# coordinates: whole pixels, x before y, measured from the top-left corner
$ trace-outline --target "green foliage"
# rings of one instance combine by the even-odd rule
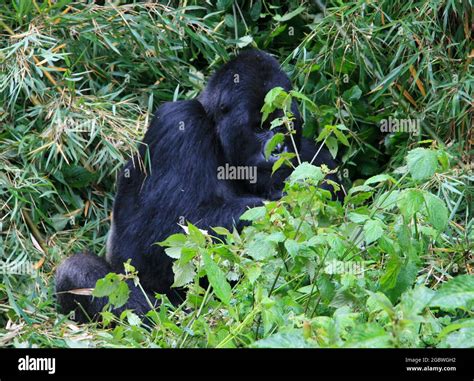
[[[108,296],[110,304],[117,308],[121,307],[127,302],[129,295],[130,291],[126,283],[122,281],[121,277],[117,274],[109,273],[105,278],[98,280],[96,285],[92,294],[95,297],[101,297]]]
[[[411,175],[414,180],[423,180],[432,176],[435,172],[437,168],[438,164],[436,151],[429,149],[420,148],[416,148],[409,153],[407,157],[407,161],[409,170]]]
[[[231,296],[231,288],[229,284],[226,279],[226,275],[220,268],[213,260],[207,252],[202,252],[203,264],[207,277],[216,295],[225,305],[229,305]]]
[[[128,2],[120,0],[106,6],[69,1],[13,1],[0,4],[0,263],[35,270],[20,274],[0,273],[0,345],[82,347],[94,346],[229,347],[351,347],[472,347],[474,331],[472,311],[473,231],[472,114],[473,75],[472,44],[472,1],[435,1],[324,2],[275,1],[159,2]],[[283,108],[284,116],[272,124],[287,126],[286,133],[291,136],[291,100],[297,100],[305,122],[304,135],[325,144],[340,161],[346,194],[344,205],[331,201],[329,193],[316,187],[328,170],[305,163],[297,167],[287,184],[285,198],[248,211],[241,218],[253,223],[240,234],[215,227],[216,238],[189,225],[185,234],[176,234],[161,243],[174,260],[175,286],[188,288],[187,302],[177,308],[159,295],[160,306],[143,320],[128,310],[116,319],[108,310],[124,303],[128,295],[128,282],[138,282],[135,271],[128,266],[126,275],[109,275],[95,287],[94,294],[110,298],[100,326],[90,324],[78,330],[55,311],[52,279],[57,264],[71,253],[88,249],[103,256],[117,171],[134,152],[159,102],[196,97],[213,70],[242,48],[253,46],[275,53],[298,91],[271,90],[263,107],[264,120],[273,110]],[[272,170],[288,164],[294,155],[283,152]],[[283,137],[277,134],[264,152],[269,156]],[[414,122],[414,130],[403,130],[403,121]],[[205,275],[210,283],[205,290],[198,281]],[[385,122],[397,122],[384,132]],[[140,165],[147,168],[147,156]]]
[[[189,224],[185,234],[175,234],[162,243],[175,259],[175,279],[180,279],[185,271],[191,272],[186,282],[177,284],[188,289],[187,300],[167,317],[176,326],[186,326],[184,335],[164,325],[162,319],[154,325],[154,343],[160,346],[174,346],[209,347],[378,347],[472,346],[472,312],[474,300],[474,276],[456,274],[436,290],[422,285],[425,275],[420,270],[426,260],[433,261],[425,253],[444,248],[444,241],[438,238],[446,232],[448,219],[444,202],[428,191],[411,188],[414,180],[406,175],[377,176],[367,180],[362,190],[370,195],[371,203],[360,206],[359,200],[348,197],[343,206],[332,200],[329,193],[317,187],[323,179],[322,170],[305,162],[297,167],[285,186],[286,197],[247,211],[241,218],[253,223],[240,234],[216,227],[220,239]],[[377,207],[379,198],[388,198],[395,193],[395,206],[384,208]],[[208,289],[202,289],[200,281],[205,275],[209,281]],[[442,311],[452,311],[448,319]],[[128,323],[122,319],[120,324],[128,328]],[[229,281],[238,281],[232,289]],[[179,312],[185,308],[191,311],[185,314]],[[382,186],[378,190],[371,185]]]
[[[442,286],[431,302],[431,306],[437,306],[444,309],[465,308],[471,311],[474,309],[474,277],[469,275],[463,275],[455,278]]]

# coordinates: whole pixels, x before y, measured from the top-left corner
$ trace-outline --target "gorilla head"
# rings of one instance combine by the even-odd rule
[[[273,155],[266,161],[264,154],[264,148],[268,141],[278,132],[287,133],[285,126],[280,126],[270,130],[271,121],[283,116],[282,110],[275,110],[262,125],[261,121],[262,117],[261,109],[264,103],[265,95],[273,88],[280,87],[287,91],[292,89],[291,83],[288,77],[280,68],[278,61],[268,54],[258,50],[245,50],[236,58],[226,64],[211,77],[207,86],[199,98],[215,128],[219,142],[228,164],[232,166],[257,167],[257,184],[246,181],[244,185],[251,193],[273,198],[271,195],[274,189],[282,186],[281,182],[276,186],[276,179],[286,177],[271,174],[273,164],[277,160],[277,156]],[[299,149],[301,136],[302,121],[296,104],[293,100],[292,111],[294,116],[293,127],[296,132],[293,136],[297,148]],[[286,141],[277,148],[275,153],[279,153],[284,151],[295,152],[289,136]],[[280,172],[285,172],[283,167]]]

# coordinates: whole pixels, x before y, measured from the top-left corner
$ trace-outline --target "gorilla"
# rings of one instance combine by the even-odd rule
[[[95,287],[96,281],[110,272],[123,273],[123,263],[130,259],[133,266],[137,269],[143,289],[155,300],[154,293],[166,294],[172,303],[179,304],[184,294],[171,286],[173,282],[172,260],[157,243],[182,230],[178,223],[190,222],[202,229],[218,226],[242,230],[244,224],[238,218],[249,208],[261,205],[264,201],[281,197],[285,179],[291,172],[291,167],[282,167],[272,176],[272,165],[278,159],[274,153],[267,161],[264,154],[265,145],[279,129],[270,129],[271,121],[281,116],[281,111],[276,111],[262,124],[261,109],[268,91],[278,86],[287,91],[291,91],[291,83],[275,58],[262,51],[251,49],[242,52],[212,75],[206,87],[197,99],[164,103],[156,112],[137,154],[127,163],[118,176],[117,192],[113,208],[113,220],[107,243],[106,260],[89,253],[79,253],[68,258],[57,268],[56,279],[57,300],[62,313],[73,311],[76,321],[85,322],[95,318],[107,302],[106,298],[97,298],[68,291]],[[302,120],[295,101],[291,109],[294,116],[294,142],[302,161],[311,161],[317,151],[315,165],[325,164],[333,169],[337,166],[327,150],[302,137]],[[129,282],[130,296],[126,305],[112,312],[118,314],[125,309],[131,309],[141,315],[151,309],[143,292]],[[226,166],[252,168],[256,169],[256,179],[218,179],[217,171]],[[277,152],[294,152],[294,146],[289,140],[277,147]]]

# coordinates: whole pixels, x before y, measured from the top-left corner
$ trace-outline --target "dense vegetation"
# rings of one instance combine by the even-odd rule
[[[377,1],[314,1],[243,1],[219,0],[208,3],[193,0],[156,3],[114,1],[102,6],[68,1],[14,0],[0,4],[0,278],[0,346],[142,346],[187,347],[281,346],[300,347],[474,347],[473,206],[474,186],[472,110],[474,85],[471,0]],[[75,251],[88,250],[104,255],[117,170],[133,154],[159,102],[196,97],[211,72],[240,49],[253,45],[277,55],[295,85],[305,120],[305,135],[323,141],[339,159],[347,196],[343,204],[331,200],[328,193],[317,188],[325,169],[302,163],[287,182],[285,198],[248,211],[242,218],[254,222],[240,234],[216,227],[215,231],[202,232],[192,225],[162,243],[175,261],[175,285],[189,288],[187,303],[175,308],[164,297],[160,307],[143,321],[130,311],[118,318],[105,311],[101,322],[78,326],[55,311],[53,276],[58,262]],[[132,266],[126,265],[127,275],[110,275],[99,283],[95,295],[109,295],[112,305],[122,305],[128,294],[123,278],[137,278]],[[268,97],[267,107],[280,107],[275,97]],[[210,286],[203,290],[198,281],[206,275]]]

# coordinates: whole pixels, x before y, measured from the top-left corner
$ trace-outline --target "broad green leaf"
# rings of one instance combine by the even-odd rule
[[[116,308],[123,306],[128,300],[130,292],[129,288],[126,282],[121,279],[120,275],[114,273],[110,273],[106,275],[106,277],[98,280],[94,289],[92,295],[96,297],[102,297],[106,296],[109,298],[109,302]]]
[[[279,232],[270,233],[272,234],[268,235],[266,239],[270,241],[270,242],[277,243],[285,241],[286,237],[285,236],[282,232],[278,231]]]
[[[230,236],[232,233],[227,229],[223,227],[212,227],[212,231],[213,229],[218,235],[225,236]]]
[[[350,189],[348,194],[351,195],[358,192],[369,192],[373,190],[373,188],[369,186],[365,185],[357,185],[359,186],[355,186]]]
[[[174,259],[178,259],[181,257],[181,253],[182,247],[168,247],[170,248],[165,248],[165,253],[170,257]]]
[[[317,112],[317,107],[315,103],[306,96],[303,94],[294,90],[292,90],[291,92],[290,90],[290,95],[294,98],[302,100],[309,111],[313,112]]]
[[[353,87],[343,93],[343,98],[349,101],[361,99],[360,98],[362,94],[362,91],[358,85],[354,85]]]
[[[346,204],[361,205],[367,200],[372,197],[373,193],[374,192],[362,192],[355,195],[351,195],[345,198],[345,202]]]
[[[474,306],[474,275],[463,274],[455,277],[442,285],[436,293],[430,304],[433,307],[439,307],[443,309],[451,309],[460,308],[469,309]]]
[[[434,174],[438,167],[437,151],[429,149],[421,148],[417,148],[408,152],[407,159],[408,169],[414,180],[423,180],[429,178]]]
[[[195,274],[195,267],[193,262],[188,262],[184,264],[181,264],[180,261],[175,261],[173,264],[174,282],[172,287],[181,287],[193,281]]]
[[[415,213],[419,212],[424,206],[424,202],[423,191],[416,189],[408,189],[403,191],[398,198],[397,205],[400,211],[407,221],[411,219]]]
[[[270,90],[266,95],[264,100],[264,104],[261,109],[262,113],[262,118],[261,123],[265,122],[269,115],[271,113],[277,108],[282,108],[284,103],[284,99],[289,95],[287,94],[282,87],[275,87]]]
[[[237,40],[236,45],[240,48],[241,48],[245,47],[253,42],[253,37],[249,35],[247,35],[242,37]]]
[[[295,155],[297,154],[290,152],[284,152],[280,154],[278,160],[273,164],[272,169],[272,175],[284,164],[290,162],[291,159],[297,156]]]
[[[291,239],[287,239],[284,244],[285,248],[290,256],[292,257],[296,257],[297,256],[300,245],[295,240]]]
[[[354,212],[350,212],[348,215],[349,220],[355,223],[363,223],[368,220],[369,220],[370,217],[368,215],[356,213]]]
[[[394,178],[391,176],[387,174],[381,174],[379,175],[373,176],[368,179],[364,182],[364,185],[370,185],[376,183],[384,182],[388,181],[392,183],[394,183],[396,182]]]
[[[384,235],[379,239],[378,244],[379,248],[384,252],[390,255],[391,256],[398,255],[397,247],[394,241],[388,235]]]
[[[347,306],[356,306],[358,302],[359,301],[357,296],[348,289],[346,288],[339,288],[335,293],[329,305],[330,307],[337,308]]]
[[[346,146],[350,146],[349,142],[346,136],[342,132],[337,129],[334,129],[333,131],[335,135],[336,136],[338,141],[339,141]]]
[[[263,260],[270,257],[275,256],[276,252],[274,244],[269,240],[267,235],[263,233],[259,233],[255,235],[255,236],[248,246],[247,245],[246,253],[254,259],[257,260]]]
[[[262,301],[262,305],[263,309],[261,313],[264,331],[264,335],[266,335],[270,332],[273,327],[282,325],[284,322],[281,314],[275,306],[275,302],[272,298],[265,297]]]
[[[443,338],[450,333],[454,331],[458,330],[462,328],[470,327],[474,328],[474,318],[470,318],[466,319],[458,320],[454,322],[443,328],[443,330],[439,333],[438,337],[439,339]]]
[[[94,290],[93,289],[92,295],[96,297],[103,297],[109,295],[117,289],[118,285],[121,281],[120,275],[113,273],[108,273],[104,278],[97,280]]]
[[[396,280],[396,284],[390,289],[384,290],[385,294],[389,297],[391,301],[395,302],[400,296],[404,292],[411,287],[412,287],[415,282],[419,269],[415,261],[410,260],[406,260],[402,265],[400,269]]]
[[[393,305],[386,295],[380,292],[375,293],[368,290],[369,295],[370,295],[367,301],[367,305],[370,311],[374,312],[383,310],[391,317],[395,315],[395,311]]]
[[[325,125],[325,126],[318,136],[316,140],[318,142],[322,141],[323,140],[330,135],[335,128],[335,126],[329,125]]]
[[[180,265],[183,265],[189,262],[197,255],[199,251],[198,248],[194,247],[187,247],[185,246],[181,248],[181,251],[179,259]]]
[[[252,286],[261,274],[262,270],[261,266],[257,263],[253,262],[244,268],[244,271],[248,278]]]
[[[439,161],[441,165],[443,170],[448,170],[449,168],[449,156],[447,152],[443,150],[439,150],[441,151],[438,151],[438,161]]]
[[[270,124],[270,130],[274,130],[273,129],[284,125],[285,121],[284,118],[276,118],[272,120]]]
[[[408,317],[409,315],[413,318],[417,315],[422,313],[423,311],[429,304],[435,294],[434,291],[424,286],[420,285],[403,293],[401,297],[400,308],[404,311],[404,315]]]
[[[438,346],[440,348],[474,348],[474,327],[464,327],[455,332],[450,333],[444,338],[442,340]]]
[[[272,169],[272,175],[285,163],[286,159],[282,157],[278,157],[280,158],[273,164]]]
[[[170,236],[163,241],[158,243],[160,246],[169,247],[173,247],[177,246],[180,247],[184,245],[186,241],[186,235],[180,233],[178,234],[174,234]]]
[[[334,127],[337,129],[341,131],[351,131],[343,124],[338,124]]]
[[[133,312],[132,311],[128,311],[126,312],[127,318],[127,322],[132,326],[140,326],[142,322],[139,316]]]
[[[261,207],[256,207],[249,209],[243,213],[240,217],[241,220],[249,221],[253,221],[264,218],[266,213],[266,208],[263,206],[259,206]]]
[[[203,251],[202,256],[204,263],[204,267],[210,284],[211,284],[216,295],[223,303],[227,305],[230,303],[231,293],[231,289],[230,285],[227,281],[224,273],[214,261],[211,257],[207,252]]]
[[[441,232],[445,228],[449,218],[448,214],[448,210],[444,202],[437,196],[431,193],[425,192],[424,195],[425,204],[427,213],[428,221],[432,224],[434,228]]]
[[[379,239],[383,234],[385,225],[379,220],[373,219],[366,221],[366,222],[363,229],[364,231],[364,237],[367,244],[369,244]]]
[[[206,242],[206,238],[204,232],[198,228],[194,225],[188,222],[187,229],[189,238],[195,243],[199,246],[204,246]]]
[[[403,262],[399,256],[395,254],[390,256],[389,260],[387,261],[386,268],[385,272],[380,279],[380,284],[383,290],[387,290],[391,289],[396,286],[398,276],[400,272]]]
[[[233,2],[232,0],[217,0],[216,5],[217,9],[220,10],[225,10],[231,7],[231,6]]]
[[[384,348],[392,346],[391,336],[381,327],[373,323],[367,323],[356,326],[350,337],[350,338],[344,346],[354,348]]]
[[[262,8],[262,2],[261,0],[257,0],[253,5],[250,11],[250,16],[253,21],[259,20],[261,12]]]
[[[290,176],[291,185],[299,181],[311,180],[312,182],[317,183],[321,181],[324,177],[324,176],[320,168],[306,162],[304,162],[297,167]]]
[[[276,147],[276,146],[284,141],[285,137],[283,133],[277,133],[265,144],[264,153],[266,159],[267,161],[273,151]]]
[[[127,283],[125,281],[121,281],[118,285],[117,289],[109,295],[109,301],[116,309],[125,305],[129,298],[130,290]]]
[[[402,250],[407,251],[410,249],[412,242],[412,233],[409,226],[405,224],[402,224],[399,228],[398,232],[397,233],[398,242]]]
[[[325,143],[333,158],[336,158],[338,150],[338,144],[337,139],[333,136],[328,136]]]
[[[374,204],[378,208],[388,211],[392,210],[396,205],[400,194],[400,190],[391,190],[393,191],[383,193],[376,199]]]

